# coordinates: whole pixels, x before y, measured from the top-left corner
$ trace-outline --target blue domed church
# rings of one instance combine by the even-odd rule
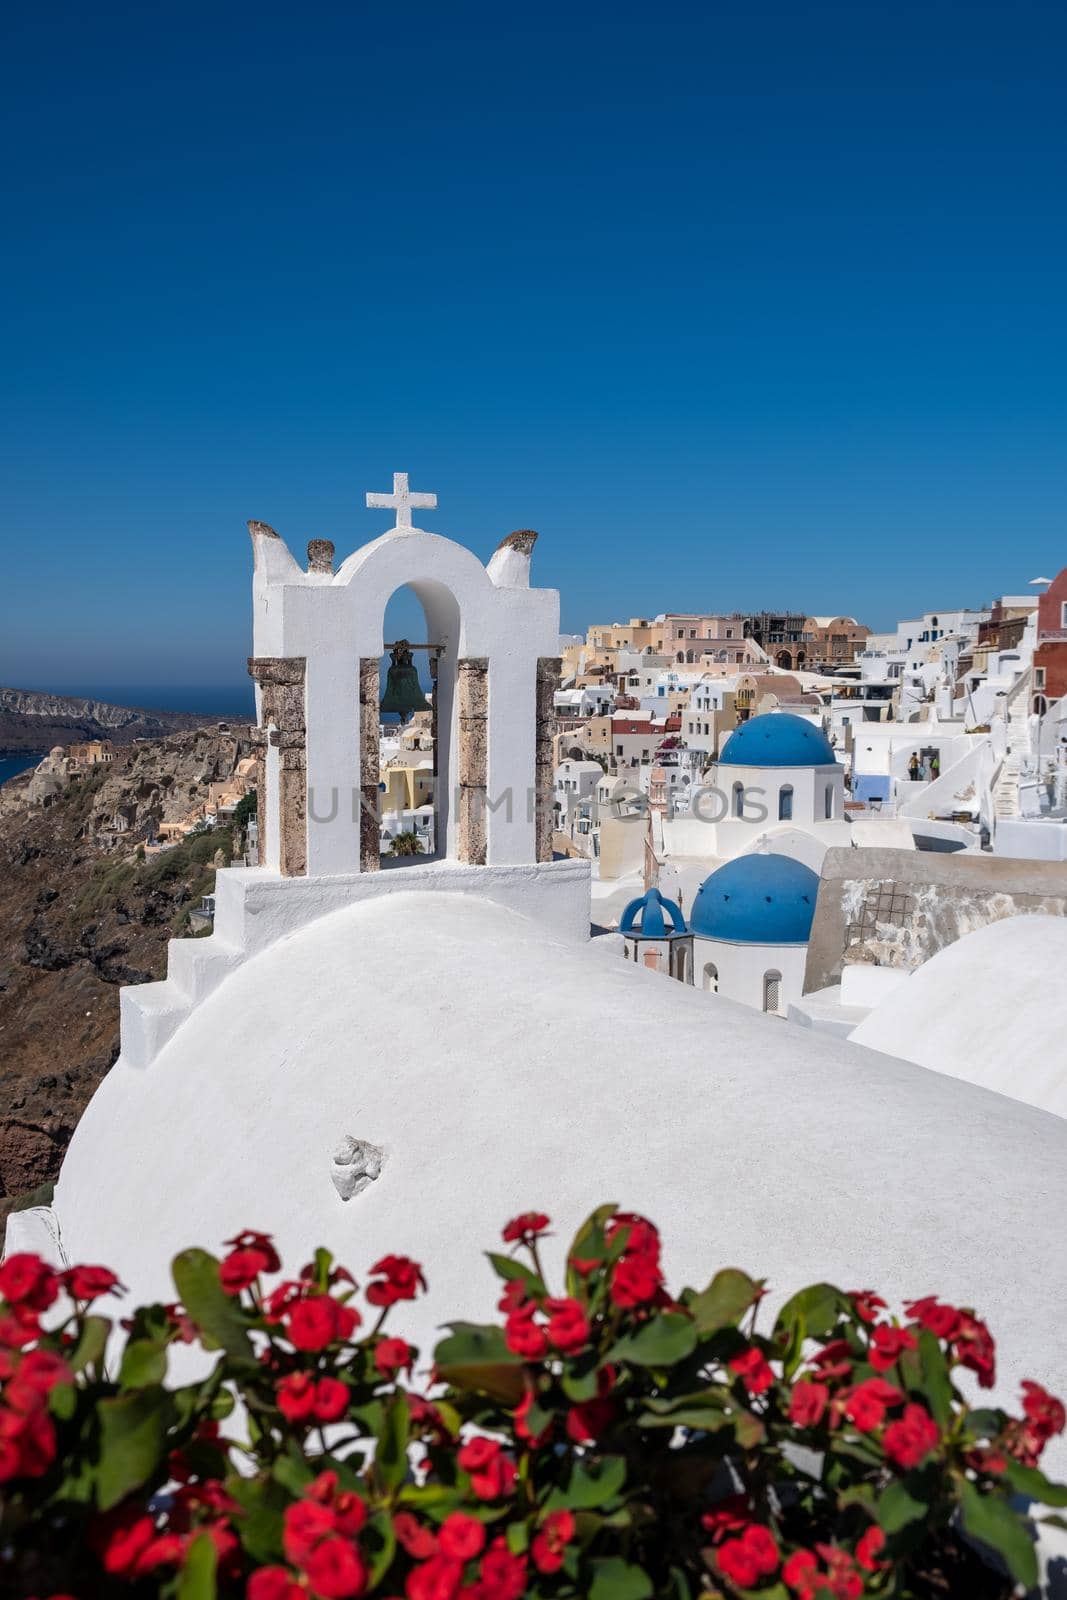
[[[688,923],[693,945],[692,964],[694,984],[774,1015],[786,1016],[789,1002],[801,998],[807,951],[820,880],[812,870],[790,856],[756,852],[730,860],[707,877],[694,901]]]
[[[844,821],[844,772],[825,733],[817,725],[791,713],[773,712],[744,721],[730,734],[712,770],[712,780],[722,796],[721,804],[726,813],[720,825],[724,856],[743,848],[754,830],[781,823],[803,828]]]

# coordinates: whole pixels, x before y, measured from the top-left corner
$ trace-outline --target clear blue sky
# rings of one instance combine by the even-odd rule
[[[536,580],[562,589],[564,627],[665,609],[777,606],[855,614],[877,626],[927,607],[980,603],[1065,564],[1067,17],[1062,4],[609,4],[270,4],[36,5],[13,0],[0,64],[0,103],[8,154],[4,217],[0,516],[5,555],[0,682],[49,687],[242,683],[249,628],[248,516],[269,520],[301,550],[308,536],[331,536],[343,553],[382,528],[361,498],[400,468],[441,500],[428,524],[487,554],[510,528],[539,528]]]

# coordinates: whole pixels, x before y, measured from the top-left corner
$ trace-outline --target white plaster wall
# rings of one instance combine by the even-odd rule
[[[168,1261],[191,1242],[214,1248],[246,1225],[274,1231],[290,1269],[323,1242],[359,1275],[386,1250],[409,1253],[425,1263],[431,1293],[397,1319],[428,1355],[447,1317],[491,1317],[499,1289],[482,1256],[508,1217],[542,1203],[556,1221],[547,1259],[557,1273],[572,1231],[592,1206],[609,1198],[648,1213],[664,1227],[669,1283],[703,1285],[718,1266],[735,1263],[770,1279],[765,1329],[786,1295],[815,1280],[875,1286],[895,1304],[927,1292],[979,1308],[1000,1341],[999,1383],[989,1400],[1014,1407],[1022,1376],[1067,1391],[1067,1347],[1061,1337],[1067,1273],[1061,1233],[1067,1206],[1067,1123],[974,1087],[753,1012],[635,967],[595,940],[579,947],[482,898],[423,893],[352,905],[277,944],[227,978],[144,1073],[120,1063],[107,1075],[76,1131],[57,1185],[55,1209],[70,1257],[113,1264],[137,1301],[171,1297]],[[344,1205],[330,1182],[330,1154],[346,1133],[385,1146],[384,1173],[364,1194]],[[417,990],[410,986],[412,941],[419,950]],[[604,1048],[621,1027],[626,1049]]]
[[[778,1015],[785,1018],[790,1001],[799,999],[803,991],[806,945],[762,945],[715,940],[694,936],[693,945],[694,986],[706,988],[705,967],[710,962],[718,968],[718,994],[761,1012],[764,1004],[764,978],[769,971],[781,973]]]

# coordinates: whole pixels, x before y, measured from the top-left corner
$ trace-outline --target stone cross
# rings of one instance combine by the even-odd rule
[[[430,493],[418,493],[408,490],[408,473],[393,473],[393,494],[366,493],[366,506],[371,509],[396,508],[396,528],[412,528],[411,509],[434,509],[437,505],[437,495]]]

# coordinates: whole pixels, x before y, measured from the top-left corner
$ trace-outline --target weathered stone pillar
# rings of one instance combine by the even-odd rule
[[[488,711],[488,660],[484,658],[465,658],[458,661],[457,702],[458,722],[458,789],[459,809],[457,821],[458,856],[462,863],[485,866],[487,854]]]
[[[538,862],[551,862],[552,856],[554,772],[554,738],[556,724],[554,698],[561,676],[562,660],[558,657],[539,657],[537,662],[535,723],[535,857]]]
[[[279,843],[279,869],[283,876],[307,875],[307,799],[305,691],[306,661],[304,657],[284,658],[249,658],[248,670],[261,689],[261,716],[257,739],[257,773],[259,832],[262,846],[269,825],[277,828]],[[269,795],[265,775],[265,758],[267,742],[279,749],[279,777],[277,802]],[[277,804],[277,816],[271,815],[272,805]]]
[[[381,802],[380,785],[380,748],[379,735],[380,713],[380,665],[378,657],[360,658],[359,704],[360,806],[360,871],[365,872],[378,871],[380,866],[380,840],[379,811]]]

